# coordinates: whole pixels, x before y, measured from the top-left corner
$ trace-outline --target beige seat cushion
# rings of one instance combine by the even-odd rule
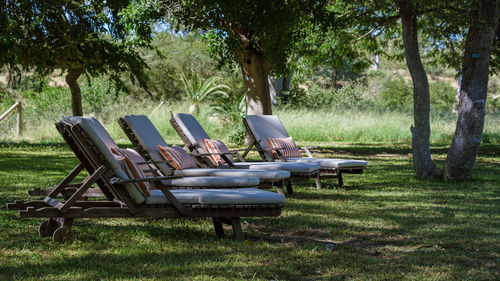
[[[172,190],[171,192],[181,204],[270,204],[281,205],[285,202],[285,198],[283,195],[272,192],[260,190],[256,188],[241,188],[237,189],[182,189]],[[151,196],[146,199],[146,204],[166,204],[170,202],[168,200],[161,191],[152,189]]]
[[[238,169],[263,170],[282,170],[290,172],[293,176],[294,173],[311,173],[319,170],[320,166],[318,164],[308,163],[301,163],[279,162],[238,162],[234,163],[235,167]],[[228,168],[230,166],[224,165],[220,167]]]
[[[363,168],[367,166],[367,161],[357,160],[336,159],[326,158],[309,158],[303,157],[301,158],[287,158],[287,161],[297,163],[310,163],[319,164],[323,168],[331,168],[335,169],[350,168]]]
[[[222,187],[254,187],[258,186],[260,182],[259,178],[255,177],[222,177],[208,176],[206,177],[186,177],[163,180],[162,183],[169,186],[184,187],[215,187],[213,188]]]
[[[290,177],[290,172],[282,170],[256,170],[234,169],[224,169],[202,168],[193,168],[189,169],[186,169],[174,172],[174,175],[185,176],[207,176],[230,177],[256,177],[261,180],[282,180],[286,179]]]

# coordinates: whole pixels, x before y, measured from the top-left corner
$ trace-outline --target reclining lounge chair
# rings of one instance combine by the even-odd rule
[[[112,153],[112,149],[118,148],[101,124],[95,118],[75,117],[68,117],[57,123],[56,127],[80,161],[70,174],[43,200],[24,202],[17,201],[7,204],[7,209],[18,210],[21,218],[49,218],[39,226],[39,235],[44,236],[52,236],[55,242],[73,241],[74,237],[71,227],[75,218],[154,217],[158,218],[197,217],[212,217],[217,236],[223,236],[222,222],[231,224],[236,239],[243,239],[240,221],[240,217],[279,216],[284,202],[284,196],[255,188],[221,189],[181,189],[171,190],[170,186],[176,186],[175,182],[183,179],[170,176],[154,177],[131,177]],[[89,175],[67,200],[61,201],[56,198],[58,194],[63,192],[83,169],[87,170]],[[105,200],[88,201],[82,200],[82,196],[95,183],[105,196]],[[139,187],[141,183],[151,183],[158,189],[146,191]],[[246,178],[254,184],[258,184],[258,178]]]
[[[271,163],[267,162],[247,162],[239,155],[237,150],[229,151],[223,151],[215,152],[208,149],[206,142],[211,139],[198,122],[191,114],[173,114],[170,122],[187,147],[197,159],[199,164],[208,167],[233,168],[242,169],[255,169],[276,170],[276,169],[289,171],[291,174],[290,180],[286,182],[287,191],[289,194],[294,193],[290,181],[303,181],[312,178],[316,179],[316,184],[319,190],[321,187],[319,180],[319,165],[312,163],[295,163],[275,162]],[[219,155],[224,161],[215,162],[214,155]],[[233,162],[232,154],[238,158],[240,162]]]
[[[243,120],[245,126],[248,133],[251,137],[251,142],[243,156],[244,158],[254,145],[263,161],[273,161],[278,160],[297,163],[315,163],[320,165],[320,178],[338,178],[339,186],[343,186],[343,180],[342,175],[346,173],[359,174],[363,173],[364,169],[367,165],[367,161],[324,158],[314,158],[307,147],[302,148],[307,153],[308,157],[302,157],[297,147],[286,131],[283,125],[277,116],[271,115],[247,115]]]
[[[160,151],[159,147],[168,147],[167,143],[154,126],[148,117],[143,115],[127,115],[117,121],[138,152],[146,159],[154,162],[163,175],[187,176],[191,177],[204,176],[242,177],[258,177],[260,181],[259,187],[264,188],[271,188],[273,184],[276,185],[278,193],[283,194],[283,185],[284,181],[289,179],[290,175],[289,171],[275,170],[253,170],[231,169],[203,168],[194,168],[195,162],[194,158],[191,167],[180,169],[180,165],[173,165],[169,162],[163,164],[162,161],[167,161]],[[185,157],[193,157],[186,153]]]

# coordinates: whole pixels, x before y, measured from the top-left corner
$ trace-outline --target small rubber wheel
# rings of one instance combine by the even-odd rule
[[[39,236],[44,237],[48,236],[52,236],[56,229],[58,229],[60,225],[58,222],[52,219],[49,219],[44,221],[39,225],[38,230],[38,232]]]
[[[68,227],[66,226],[62,226],[58,228],[57,228],[53,234],[53,241],[57,243],[70,243],[74,241],[75,240],[75,236],[74,232]]]

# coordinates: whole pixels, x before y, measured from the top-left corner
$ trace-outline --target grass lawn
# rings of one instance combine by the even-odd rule
[[[37,237],[37,228],[42,219],[20,219],[15,211],[7,211],[4,205],[17,199],[28,200],[27,190],[37,187],[45,187],[58,183],[76,164],[76,157],[63,145],[38,144],[12,145],[0,143],[0,280],[94,280],[98,279],[185,280],[342,280],[346,279],[355,280],[500,280],[500,146],[486,145],[481,148],[474,175],[474,180],[462,183],[416,180],[413,173],[409,145],[362,144],[352,145],[330,143],[323,146],[326,157],[362,158],[369,161],[369,167],[364,175],[345,175],[345,188],[336,188],[333,180],[325,182],[323,190],[315,190],[314,181],[295,186],[295,194],[288,196],[283,214],[276,218],[245,218],[242,223],[246,240],[241,243],[230,238],[216,239],[211,220],[164,219],[160,220],[140,219],[77,219],[73,227],[78,239],[72,244],[54,244],[49,237]],[[446,147],[433,147],[434,157],[440,165],[445,157]]]

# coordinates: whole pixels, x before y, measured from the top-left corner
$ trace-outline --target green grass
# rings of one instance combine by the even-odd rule
[[[71,244],[54,244],[49,237],[39,238],[35,232],[42,219],[19,219],[17,212],[5,210],[5,204],[17,200],[29,200],[26,190],[52,185],[61,180],[76,163],[76,159],[65,146],[57,144],[0,144],[0,228],[2,236],[0,240],[0,280],[213,280],[445,280],[500,280],[500,145],[483,145],[480,151],[473,180],[461,183],[417,180],[412,172],[409,145],[362,144],[352,145],[330,142],[324,142],[325,157],[363,158],[369,161],[369,167],[364,175],[346,175],[344,188],[335,188],[335,181],[326,181],[324,190],[316,191],[313,181],[295,186],[295,194],[288,196],[283,214],[276,218],[245,218],[243,225],[247,241],[240,242],[229,239],[217,239],[210,220],[90,219],[76,220],[73,228],[77,233],[77,240]],[[441,164],[446,152],[446,146],[433,147],[434,157]]]
[[[412,112],[382,111],[371,109],[338,111],[325,109],[312,111],[302,110],[289,110],[275,109],[274,114],[278,115],[293,138],[297,141],[316,145],[320,143],[339,142],[354,143],[377,143],[381,142],[400,143],[411,143],[410,127],[413,123]],[[147,102],[127,101],[123,103],[111,103],[98,113],[87,113],[94,116],[100,120],[118,142],[126,143],[128,140],[116,122],[117,118],[121,117],[127,114],[141,114],[148,115],[161,134],[166,136],[167,142],[182,142],[169,123],[171,112],[176,113],[188,112],[189,104],[183,102],[163,105],[157,109],[158,104]],[[15,114],[0,123],[0,141],[15,142],[47,143],[60,142],[60,137],[53,124],[59,120],[63,114],[70,114],[67,109],[58,113],[48,110],[44,112],[35,112],[33,108],[26,108],[25,113],[25,134],[20,137],[15,137]],[[431,144],[450,144],[455,130],[456,122],[456,115],[449,113],[432,112],[431,117]],[[238,126],[231,124],[221,125],[209,107],[205,103],[196,117],[210,136],[227,142]],[[487,114],[485,122],[483,143],[500,144],[500,114]]]

